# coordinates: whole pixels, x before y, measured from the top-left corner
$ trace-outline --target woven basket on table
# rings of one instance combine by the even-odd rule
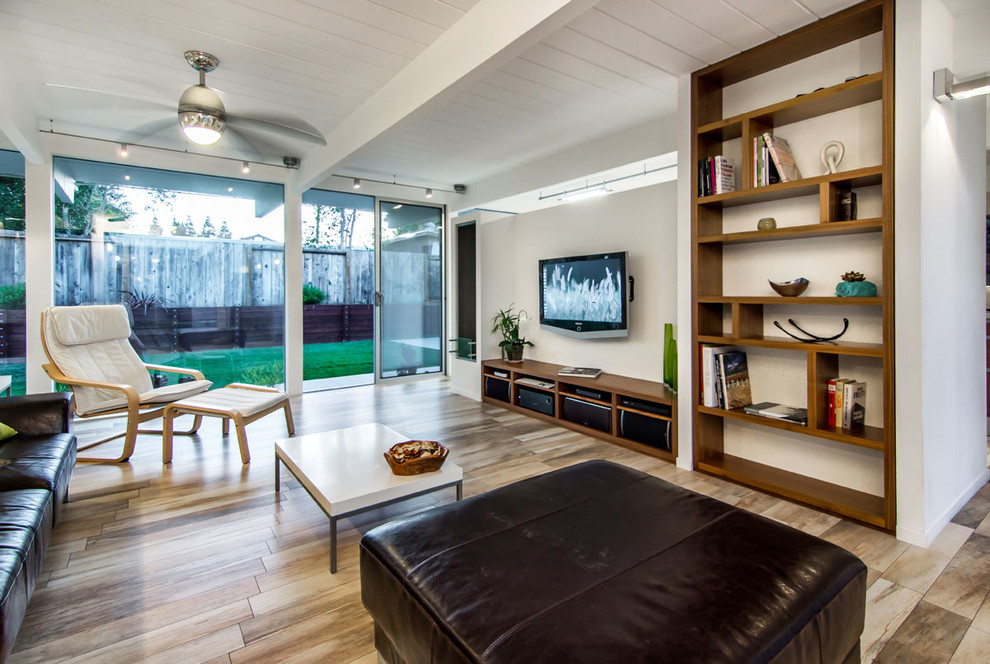
[[[439,470],[445,461],[449,453],[448,448],[434,441],[407,441],[392,446],[384,455],[394,475],[405,476],[419,474]],[[397,449],[410,443],[421,443],[423,442],[432,442],[437,446],[438,450],[436,454],[426,454],[414,459],[409,459],[403,462],[397,461],[393,455]]]

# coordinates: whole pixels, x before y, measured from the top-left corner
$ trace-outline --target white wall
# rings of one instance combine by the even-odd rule
[[[663,323],[676,321],[677,289],[676,226],[676,182],[671,182],[482,223],[480,228],[483,275],[481,283],[482,331],[479,353],[482,358],[499,357],[498,339],[489,333],[491,318],[497,310],[512,304],[527,311],[531,320],[522,326],[521,333],[536,345],[525,350],[527,358],[566,365],[597,366],[608,372],[656,381],[662,379],[662,351]],[[628,338],[579,340],[539,329],[538,259],[612,251],[628,251],[628,271],[635,279],[635,301],[629,304],[630,330]]]
[[[984,289],[985,98],[940,104],[932,99],[932,71],[944,67],[953,68],[954,24],[949,12],[939,0],[902,0],[897,6],[895,166],[896,341],[898,538],[927,546],[967,499],[987,481],[986,467]]]

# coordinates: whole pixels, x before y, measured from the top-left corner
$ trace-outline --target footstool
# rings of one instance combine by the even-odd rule
[[[236,383],[232,383],[223,388],[212,390],[174,402],[165,407],[163,415],[163,465],[172,461],[173,440],[173,418],[183,414],[223,418],[222,429],[223,435],[228,435],[230,419],[234,421],[242,461],[244,465],[250,462],[250,454],[247,442],[245,426],[280,408],[284,410],[287,430],[291,437],[294,433],[294,425],[288,397],[284,392],[272,388]]]
[[[865,614],[866,567],[857,557],[832,543],[617,464],[595,460],[543,475],[377,527],[362,538],[360,552],[361,597],[374,622],[375,644],[381,659],[390,664],[564,662],[569,664],[627,662],[739,662],[808,663],[857,662]]]

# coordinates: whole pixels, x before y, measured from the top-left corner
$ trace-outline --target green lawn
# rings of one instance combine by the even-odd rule
[[[264,385],[284,382],[283,346],[273,347],[239,349],[239,348],[165,354],[150,354],[142,358],[149,363],[198,369],[218,387],[233,382],[242,382]],[[373,344],[371,340],[305,345],[304,350],[304,380],[370,373],[374,372]],[[12,375],[12,394],[25,394],[25,364],[0,365],[0,374]]]

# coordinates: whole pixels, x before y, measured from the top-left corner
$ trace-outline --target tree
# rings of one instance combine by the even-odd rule
[[[157,216],[154,216],[151,224],[149,227],[149,234],[155,236],[160,236],[163,234],[163,230],[160,224],[159,224]]]
[[[77,235],[89,235],[94,228],[93,217],[97,214],[103,214],[110,218],[127,219],[133,214],[131,204],[120,187],[110,185],[77,183],[72,203],[63,203],[55,207],[62,212],[56,215],[56,227],[61,233]]]
[[[305,240],[304,245],[314,247],[332,247],[346,249],[353,247],[353,233],[358,214],[357,210],[347,208],[343,209],[335,207],[322,205],[313,205],[314,215],[314,221],[304,229]]]
[[[172,228],[171,233],[174,236],[178,236],[183,237],[187,235],[187,231],[185,223],[181,223],[177,220],[173,220]]]
[[[197,234],[190,215],[188,215],[185,224],[185,235],[191,237],[195,237]]]
[[[2,227],[11,230],[24,230],[25,210],[25,191],[23,178],[0,178],[0,220]]]
[[[214,237],[217,235],[215,228],[209,217],[206,217],[201,229],[200,236],[205,238]]]
[[[229,239],[232,237],[227,223],[225,219],[222,223],[220,228],[218,232],[218,237],[224,239]]]

